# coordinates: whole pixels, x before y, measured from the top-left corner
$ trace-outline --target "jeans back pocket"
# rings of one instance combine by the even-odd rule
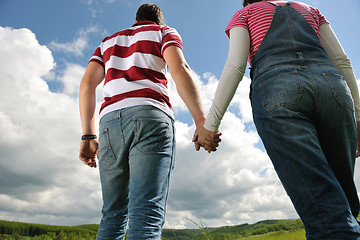
[[[290,105],[296,104],[300,99],[302,95],[302,91],[301,84],[299,79],[297,70],[287,72],[283,72],[270,77],[259,83],[259,89],[262,99],[263,103],[263,107],[269,112],[281,106]]]
[[[170,141],[172,133],[171,126],[169,122],[165,120],[153,118],[139,117],[134,118],[135,126],[135,133],[136,143],[135,147],[141,152],[157,152],[161,151],[166,142],[166,141]]]
[[[354,111],[354,105],[350,90],[345,80],[342,75],[335,73],[322,73],[322,75],[326,81],[327,81],[331,88],[334,97],[341,106],[344,107],[348,108]]]

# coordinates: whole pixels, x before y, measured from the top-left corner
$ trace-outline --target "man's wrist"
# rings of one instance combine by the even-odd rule
[[[92,140],[97,138],[97,136],[92,134],[85,134],[87,135],[82,135],[81,138],[81,140]]]
[[[202,127],[204,124],[206,119],[205,116],[200,116],[202,117],[199,117],[195,120],[194,118],[194,122],[196,126],[197,127]]]

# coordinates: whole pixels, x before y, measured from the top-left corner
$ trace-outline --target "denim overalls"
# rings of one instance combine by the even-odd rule
[[[360,228],[356,218],[359,212],[359,201],[353,178],[357,140],[353,101],[346,82],[328,57],[312,27],[303,16],[291,7],[291,1],[284,6],[280,6],[272,2],[267,3],[277,5],[271,25],[252,62],[251,76],[252,82],[250,95],[254,120],[257,130],[272,161],[276,171],[285,189],[292,201],[305,226],[307,239],[342,239],[360,239]]]

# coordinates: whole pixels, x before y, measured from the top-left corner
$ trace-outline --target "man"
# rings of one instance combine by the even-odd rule
[[[127,225],[128,229],[127,239],[161,239],[161,230],[164,222],[165,208],[168,192],[170,174],[174,165],[175,144],[174,123],[172,110],[168,95],[167,82],[165,74],[168,66],[177,87],[178,92],[188,108],[195,122],[196,128],[202,127],[205,119],[196,85],[192,77],[191,71],[182,53],[182,39],[175,29],[163,25],[163,16],[161,10],[154,4],[142,4],[138,10],[136,16],[136,22],[132,27],[118,32],[104,39],[91,58],[80,84],[79,101],[83,135],[80,148],[80,160],[91,167],[96,167],[96,155],[98,151],[103,198],[102,218],[98,232],[97,239],[124,239]],[[95,93],[96,88],[103,80],[105,76],[105,82],[103,87],[104,101],[100,109],[99,142],[98,146],[94,120],[94,115],[96,102]],[[218,131],[216,136],[208,141],[208,149],[215,151],[220,140]],[[196,141],[194,146],[198,149],[200,147]]]

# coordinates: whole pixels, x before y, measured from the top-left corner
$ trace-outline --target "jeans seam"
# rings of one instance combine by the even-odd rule
[[[313,75],[312,75],[310,70],[308,69],[310,68],[305,68],[305,70],[308,76],[310,81],[312,84],[313,89],[314,93],[313,92],[314,96],[314,112],[318,112],[319,104],[319,96],[320,98],[319,94],[318,87],[315,80],[314,81]]]
[[[175,140],[176,142],[175,133],[175,127],[173,123],[172,126],[173,131],[172,144],[172,149],[171,160],[169,172],[168,177],[168,181],[167,192],[165,197],[165,201],[164,210],[166,213],[167,201],[169,193],[170,185],[171,175],[174,168],[175,154],[175,149],[176,145]]]
[[[122,119],[124,117],[120,116],[119,119],[119,131],[122,147],[122,149],[125,151],[127,151],[126,142],[126,140],[123,132]]]
[[[106,138],[106,142],[107,144],[106,149],[111,152],[111,155],[113,160],[110,162],[106,164],[106,167],[102,167],[102,170],[107,171],[115,164],[117,160],[117,156],[115,154],[110,142],[109,130],[110,129],[106,128],[102,131],[102,137],[105,138]],[[107,159],[109,159],[109,157],[104,158]]]

